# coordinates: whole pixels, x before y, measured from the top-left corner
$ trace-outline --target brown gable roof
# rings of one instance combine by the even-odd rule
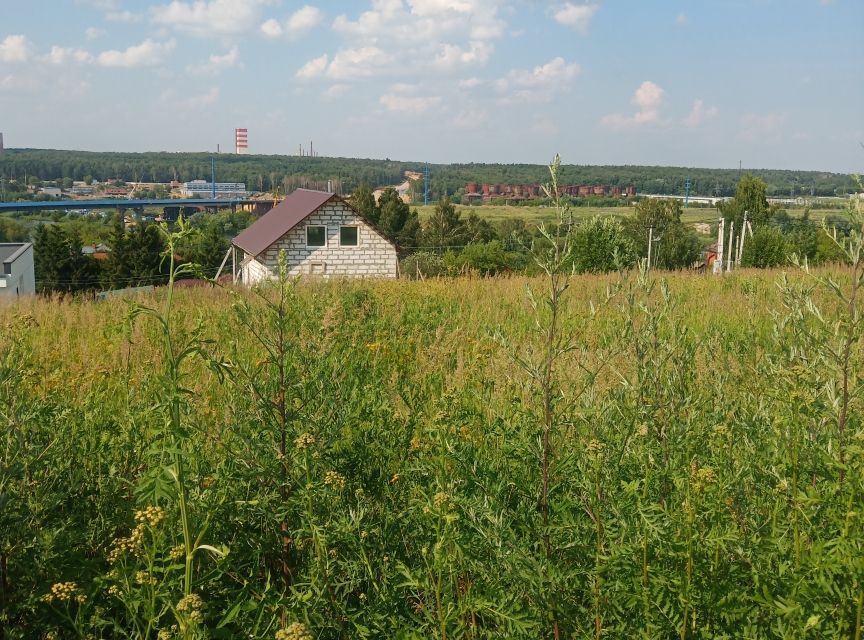
[[[309,216],[330,200],[339,197],[332,193],[302,189],[297,189],[280,203],[232,240],[233,244],[253,256],[257,256]]]

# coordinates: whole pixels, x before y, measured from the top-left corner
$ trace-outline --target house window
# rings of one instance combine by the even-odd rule
[[[357,226],[340,226],[340,246],[359,246],[359,234]]]
[[[307,247],[326,247],[326,226],[306,226],[306,241]]]

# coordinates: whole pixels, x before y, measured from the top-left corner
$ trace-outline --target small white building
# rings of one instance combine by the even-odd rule
[[[239,263],[235,272],[243,283],[252,285],[275,277],[280,250],[285,252],[291,276],[309,275],[325,277],[395,278],[398,274],[398,258],[395,246],[366,221],[342,198],[332,193],[302,189],[298,189],[234,239],[232,243],[235,263]]]
[[[14,298],[26,295],[34,295],[36,291],[35,284],[34,257],[32,243],[0,243],[0,299]]]

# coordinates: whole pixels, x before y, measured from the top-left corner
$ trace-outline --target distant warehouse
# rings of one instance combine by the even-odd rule
[[[244,198],[248,195],[245,183],[215,183],[215,190],[213,183],[203,180],[194,180],[192,181],[183,183],[181,189],[181,195],[185,197],[210,197],[214,195],[218,198]]]
[[[0,299],[15,298],[21,296],[35,294],[35,283],[33,245],[29,243],[0,243]]]

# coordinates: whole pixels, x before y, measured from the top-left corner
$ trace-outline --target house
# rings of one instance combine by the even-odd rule
[[[241,281],[250,285],[275,277],[280,250],[286,253],[290,276],[309,275],[328,277],[395,278],[398,273],[398,261],[396,247],[358,214],[343,198],[328,192],[298,189],[231,241],[235,264],[240,259],[234,274],[239,274]]]
[[[13,298],[25,295],[32,295],[36,292],[35,283],[33,243],[0,243],[0,299]]]

